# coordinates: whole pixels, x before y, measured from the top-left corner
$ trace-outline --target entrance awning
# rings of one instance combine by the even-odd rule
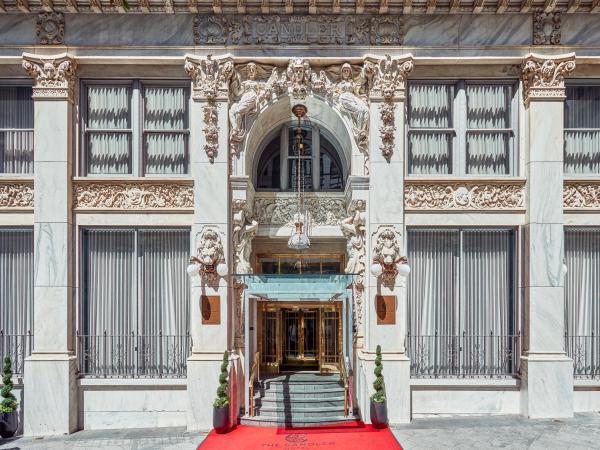
[[[253,274],[249,275],[234,275],[247,286],[246,295],[258,297],[273,301],[280,300],[314,300],[318,301],[331,300],[345,296],[353,280],[354,274],[308,274],[304,275],[294,274],[285,275],[279,274]]]

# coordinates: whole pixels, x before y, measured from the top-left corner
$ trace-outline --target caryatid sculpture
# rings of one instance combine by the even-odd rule
[[[232,235],[234,247],[234,269],[236,274],[252,273],[252,267],[250,261],[250,256],[252,248],[251,242],[255,235],[258,228],[258,222],[252,218],[252,212],[248,207],[246,200],[234,200],[233,204],[232,223]]]

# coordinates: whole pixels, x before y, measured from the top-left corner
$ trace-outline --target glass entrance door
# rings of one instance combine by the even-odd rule
[[[282,309],[282,316],[283,358],[282,364],[284,369],[288,369],[303,368],[307,369],[310,367],[318,368],[318,323],[319,309]]]

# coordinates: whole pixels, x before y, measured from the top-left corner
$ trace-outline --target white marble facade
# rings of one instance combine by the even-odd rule
[[[190,322],[193,345],[185,380],[89,380],[77,378],[74,338],[81,295],[78,235],[87,226],[175,226],[191,228],[191,255],[196,253],[199,236],[208,228],[218,235],[222,246],[221,260],[235,273],[234,262],[250,256],[253,237],[280,246],[290,234],[290,224],[281,220],[257,219],[256,208],[282,201],[287,194],[256,192],[255,173],[260,144],[270,132],[290,120],[290,107],[299,102],[308,106],[313,124],[334,134],[342,148],[347,180],[345,192],[314,194],[314,207],[331,213],[311,231],[322,247],[344,248],[349,237],[362,254],[361,281],[354,346],[354,404],[362,418],[368,421],[375,346],[385,341],[384,360],[390,422],[405,423],[413,417],[437,414],[521,414],[526,417],[571,417],[574,411],[597,410],[599,402],[583,395],[599,388],[597,383],[574,385],[572,365],[563,348],[564,317],[563,225],[600,225],[599,180],[563,180],[563,106],[566,80],[570,78],[600,79],[600,53],[595,43],[600,37],[597,15],[563,13],[558,43],[534,46],[534,16],[529,13],[479,14],[387,15],[395,37],[381,24],[370,30],[372,41],[354,44],[347,23],[331,33],[343,32],[343,43],[305,43],[264,43],[251,33],[228,46],[194,24],[222,16],[179,11],[175,14],[95,14],[82,11],[63,12],[63,45],[39,45],[34,14],[0,13],[0,83],[33,83],[35,106],[35,172],[31,177],[0,174],[0,226],[33,226],[35,235],[35,348],[26,363],[24,382],[24,433],[30,435],[62,434],[85,428],[183,426],[200,431],[211,427],[212,402],[223,349],[232,350],[234,404],[244,407],[250,355],[245,355],[241,320],[236,311],[238,288],[232,276],[192,280]],[[413,226],[505,226],[517,230],[519,320],[524,336],[519,377],[506,380],[416,380],[410,378],[410,363],[404,343],[407,325],[407,280],[396,273],[384,283],[368,271],[381,239],[391,239],[398,257],[406,252],[406,228]],[[511,177],[408,176],[406,168],[406,85],[412,79],[470,79],[514,80],[518,85],[517,169]],[[183,177],[85,177],[80,171],[80,80],[127,79],[181,79],[190,82],[190,173]],[[396,325],[378,325],[374,304],[376,294],[397,296]],[[219,295],[222,321],[220,325],[201,325],[200,295]],[[259,76],[247,76],[250,63],[258,67]],[[345,80],[340,74],[347,63],[353,75]],[[232,84],[238,75],[243,83],[233,92]]]

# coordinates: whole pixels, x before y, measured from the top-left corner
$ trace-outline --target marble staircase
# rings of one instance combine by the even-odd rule
[[[253,417],[247,415],[241,418],[241,423],[246,425],[269,426],[303,427],[327,424],[334,424],[357,420],[349,411],[349,416],[344,416],[344,388],[340,380],[339,374],[326,374],[303,372],[293,372],[264,377],[259,381],[255,382],[254,391],[254,397],[255,413]]]

